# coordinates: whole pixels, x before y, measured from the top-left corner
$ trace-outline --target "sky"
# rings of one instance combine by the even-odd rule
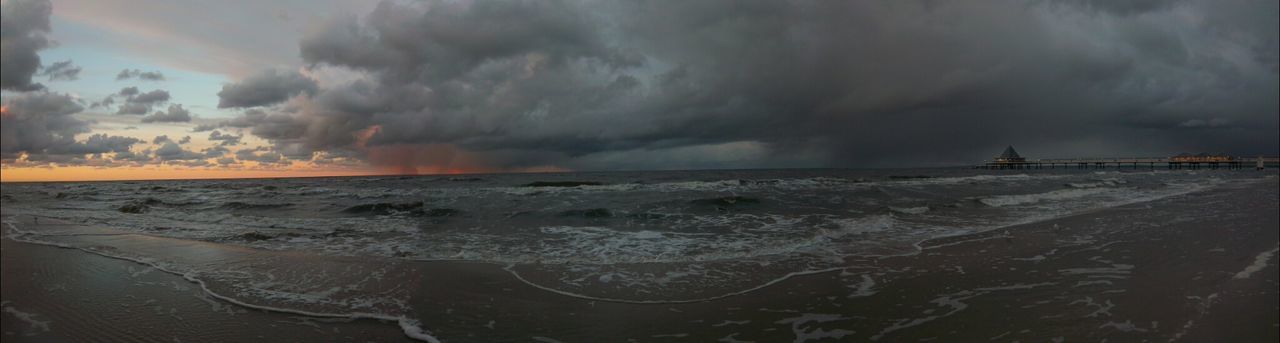
[[[1028,158],[1169,156],[1187,151],[1250,156],[1280,154],[1280,3],[1273,0],[817,1],[358,1],[2,0],[0,181],[190,178],[737,168],[861,168],[966,165],[982,162],[1011,145]]]

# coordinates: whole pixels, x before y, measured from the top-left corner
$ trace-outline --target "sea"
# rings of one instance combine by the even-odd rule
[[[918,254],[925,240],[976,233],[1174,196],[1225,185],[1253,182],[1266,175],[1244,171],[1119,169],[985,170],[962,168],[917,169],[814,169],[604,172],[102,182],[15,183],[2,187],[5,216],[32,216],[110,230],[110,234],[160,238],[287,254],[289,262],[328,258],[363,261],[363,266],[429,262],[462,262],[497,266],[527,284],[547,292],[594,301],[648,304],[697,302],[744,295],[794,276],[838,270],[851,258]],[[140,244],[137,249],[115,247],[100,249],[103,254],[143,262],[200,282],[223,298],[239,303],[320,315],[349,315],[398,320],[411,337],[428,339],[430,327],[411,317],[424,306],[405,299],[409,291],[364,291],[363,283],[395,284],[396,274],[374,267],[337,272],[289,273],[291,265],[273,259],[220,263],[187,257],[180,251],[147,248]],[[58,239],[62,236],[105,234],[22,229],[10,222],[7,229],[25,239],[95,249],[93,241]]]

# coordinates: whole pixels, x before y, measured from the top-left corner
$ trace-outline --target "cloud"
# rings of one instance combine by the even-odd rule
[[[219,158],[223,156],[229,152],[229,149],[221,145],[216,146],[204,149],[202,151],[207,158]]]
[[[99,154],[111,152],[127,152],[135,144],[143,142],[136,138],[131,137],[111,136],[99,133],[90,136],[84,141],[66,145],[55,146],[45,151],[49,154],[72,155]]]
[[[52,4],[46,0],[13,0],[4,2],[0,8],[0,70],[0,89],[12,91],[29,91],[43,88],[41,84],[32,82],[32,77],[40,68],[41,62],[37,52],[48,47],[52,44],[48,36],[51,31],[49,18],[52,12]]]
[[[127,114],[138,115],[147,114],[154,106],[168,102],[170,95],[166,90],[154,90],[144,93],[139,91],[137,87],[126,87],[121,89],[117,94],[109,95],[101,101],[93,104],[93,107],[108,106],[114,105],[117,98],[123,98],[123,102],[117,109],[116,114]]]
[[[0,158],[8,162],[25,153],[30,160],[71,162],[81,158],[85,155],[128,151],[132,145],[141,142],[136,138],[95,134],[82,141],[75,141],[75,135],[90,132],[89,122],[75,118],[73,115],[85,109],[69,95],[42,91],[21,94],[7,99],[0,115]]]
[[[178,143],[171,141],[167,141],[162,143],[160,147],[155,150],[153,154],[159,161],[178,161],[201,160],[205,158],[204,154],[194,152],[182,148]]]
[[[128,151],[117,152],[112,158],[112,162],[121,162],[133,164],[141,164],[150,162],[152,159],[152,150],[148,149],[140,152]]]
[[[1232,121],[1230,119],[1220,118],[1214,118],[1209,120],[1197,119],[1193,119],[1182,122],[1178,124],[1179,127],[1188,128],[1209,128],[1226,127],[1230,125]]]
[[[1167,9],[1178,4],[1179,1],[1161,0],[1057,0],[1062,3],[1113,15],[1128,16]]]
[[[295,71],[271,69],[251,76],[239,82],[225,85],[219,93],[219,108],[239,108],[265,106],[276,104],[284,101],[290,97],[305,93],[313,93],[318,89],[315,81]]]
[[[159,123],[172,122],[190,122],[192,118],[189,111],[185,109],[179,104],[173,104],[168,107],[167,111],[158,111],[141,119],[141,122],[146,123],[161,122]]]
[[[128,80],[135,78],[145,81],[162,81],[166,79],[160,71],[143,71],[136,69],[124,69],[119,72],[116,77],[116,81]]]
[[[9,98],[5,103],[3,115],[0,115],[0,128],[3,132],[0,136],[0,151],[7,160],[20,152],[39,154],[50,148],[73,144],[75,135],[89,132],[89,123],[70,116],[84,109],[68,95],[44,92],[34,92]]]
[[[240,143],[242,136],[238,135],[224,134],[218,130],[214,130],[209,134],[208,140],[216,142],[219,142],[219,145],[224,146],[236,145]]]
[[[289,162],[279,153],[272,151],[261,152],[260,149],[240,149],[235,152],[235,158],[240,161],[253,161],[265,164],[285,164]]]
[[[1009,143],[1048,154],[1097,154],[1072,147],[1102,145],[1119,154],[1176,151],[1188,144],[1212,145],[1214,150],[1278,152],[1277,78],[1280,53],[1275,2],[1238,0],[1219,2],[1186,0],[1177,3],[1064,1],[1025,4],[998,2],[843,2],[703,1],[686,3],[536,2],[430,2],[424,5],[384,2],[362,19],[347,16],[328,23],[300,41],[300,56],[313,67],[352,70],[361,76],[349,82],[328,84],[280,108],[251,113],[224,123],[296,151],[362,151],[364,159],[380,164],[374,153],[423,149],[497,168],[520,168],[552,164],[579,169],[660,168],[671,162],[660,156],[678,154],[682,161],[721,161],[715,165],[865,166],[915,164],[959,164],[980,161]],[[1195,140],[1184,140],[1176,125],[1205,117],[1212,112],[1241,131],[1203,130]],[[645,159],[620,163],[626,152],[644,152]]]
[[[57,62],[43,69],[40,73],[40,75],[48,77],[48,81],[73,81],[79,79],[79,74],[82,70],[82,68],[73,64],[69,59],[65,61]]]

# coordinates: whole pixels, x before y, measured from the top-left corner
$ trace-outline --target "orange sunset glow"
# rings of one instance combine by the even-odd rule
[[[378,170],[252,170],[152,167],[119,167],[109,168],[82,166],[66,166],[64,167],[8,167],[0,170],[0,182],[88,181],[143,180],[203,179],[304,177],[384,175],[389,173]]]

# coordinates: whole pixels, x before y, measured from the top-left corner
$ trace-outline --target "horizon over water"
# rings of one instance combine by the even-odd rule
[[[403,262],[489,263],[537,289],[586,300],[642,304],[682,304],[747,294],[795,276],[838,271],[849,274],[849,260],[918,254],[925,240],[969,234],[1261,180],[1272,174],[1247,171],[1085,170],[1059,169],[996,171],[961,168],[900,168],[896,169],[790,169],[539,173],[90,182],[16,183],[4,187],[5,216],[33,216],[80,224],[33,231],[7,223],[20,240],[88,249],[120,234],[214,244],[218,246],[247,247],[315,259],[260,259],[231,263],[194,260],[179,250],[115,241],[104,254],[149,264],[207,284],[213,293],[246,304],[310,313],[399,320],[409,334],[431,332],[432,327],[413,318],[430,309],[411,301],[414,291],[389,287]],[[331,273],[333,259],[349,259],[375,267],[376,280]],[[850,288],[870,293],[875,282],[854,277]]]

